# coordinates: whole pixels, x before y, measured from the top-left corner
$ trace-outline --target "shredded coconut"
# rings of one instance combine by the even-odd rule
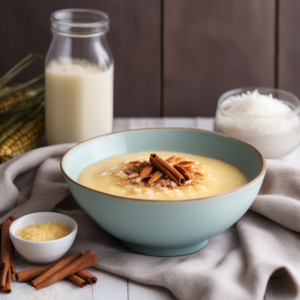
[[[148,191],[144,193],[147,195],[152,195],[153,194],[153,190],[148,190]]]
[[[222,102],[221,107],[222,108],[231,113],[247,116],[276,116],[290,112],[291,108],[287,105],[278,99],[274,98],[272,94],[268,95],[263,95],[256,90],[252,92],[249,91],[240,95],[234,96],[229,97],[229,98]]]
[[[136,178],[140,175],[137,173],[133,173],[129,175],[128,178]]]
[[[122,170],[115,173],[116,176],[121,176],[125,174]],[[102,174],[107,175],[105,174],[104,173],[107,173],[105,172],[101,174],[104,175]]]
[[[299,117],[285,118],[279,117],[292,111],[291,107],[290,107],[282,101],[272,97],[272,94],[268,95],[263,95],[256,90],[251,92],[249,91],[240,95],[232,96],[223,101],[220,106],[227,113],[218,112],[216,122],[221,131],[232,132],[243,132],[249,134],[275,134],[289,131],[299,124]]]
[[[178,189],[174,189],[175,192],[181,195],[182,195],[182,192]]]
[[[176,188],[177,186],[177,184],[175,182],[171,181],[170,185],[172,186],[170,187]]]
[[[138,177],[134,179],[130,182],[135,183],[140,183],[142,179],[139,177]],[[130,179],[130,176],[129,177]]]

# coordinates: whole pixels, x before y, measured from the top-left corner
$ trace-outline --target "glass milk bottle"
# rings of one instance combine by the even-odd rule
[[[47,54],[45,75],[46,85],[46,135],[48,144],[52,144],[80,142],[93,137],[111,132],[113,120],[113,58],[106,39],[106,34],[109,28],[109,18],[106,13],[94,10],[82,9],[66,9],[54,12],[51,16],[51,30],[53,34],[53,39]]]

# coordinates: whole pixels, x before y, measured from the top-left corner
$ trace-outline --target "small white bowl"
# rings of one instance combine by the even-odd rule
[[[78,226],[75,220],[68,216],[62,214],[51,212],[39,212],[26,215],[18,219],[12,223],[9,230],[9,234],[12,242],[16,250],[27,260],[31,262],[38,263],[50,263],[55,261],[59,259],[69,250],[73,243],[77,233]],[[72,230],[71,233],[64,237],[56,240],[39,242],[35,241],[31,241],[22,239],[16,236],[16,233],[21,229],[30,225],[35,224],[41,223],[44,222],[60,222],[70,226]]]

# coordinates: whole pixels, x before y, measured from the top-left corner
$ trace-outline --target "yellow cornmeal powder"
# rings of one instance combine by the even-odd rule
[[[34,241],[47,241],[59,239],[67,235],[72,231],[70,227],[70,226],[67,225],[59,222],[46,222],[48,223],[43,222],[43,223],[34,224],[23,228],[19,230],[16,234],[17,237],[27,240]]]

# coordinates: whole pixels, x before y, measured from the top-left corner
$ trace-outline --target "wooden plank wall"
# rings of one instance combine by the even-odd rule
[[[300,0],[279,0],[278,31],[278,87],[293,93],[300,97],[300,37],[299,33],[300,21]]]
[[[111,29],[107,37],[115,58],[115,116],[122,117],[195,116],[214,116],[217,99],[224,91],[243,86],[259,86],[278,87],[295,93],[300,97],[300,86],[298,80],[300,69],[300,42],[298,31],[300,8],[299,0],[160,0],[56,0],[32,1],[12,0],[0,2],[0,75],[24,56],[33,51],[45,54],[49,46],[51,39],[49,15],[56,10],[70,7],[92,8],[106,11],[111,17]],[[17,79],[21,82],[43,71],[43,64],[39,63]]]
[[[274,48],[275,0],[266,1],[256,0],[205,0],[197,1],[175,0],[165,0],[164,61],[164,114],[168,116],[212,116],[215,112],[216,102],[221,94],[231,89],[246,86],[274,86]]]
[[[50,30],[50,14],[57,10],[67,8],[91,8],[105,11],[109,14],[111,21],[111,28],[107,36],[115,61],[115,106],[115,116],[160,116],[160,89],[161,83],[160,72],[161,64],[160,60],[161,54],[161,17],[160,13],[161,5],[160,0],[65,0],[32,0],[28,1],[18,0],[0,1],[0,74],[2,74],[18,61],[31,52],[46,54],[52,38]],[[17,78],[20,82],[38,74],[43,71],[43,64],[33,66],[32,70]]]

